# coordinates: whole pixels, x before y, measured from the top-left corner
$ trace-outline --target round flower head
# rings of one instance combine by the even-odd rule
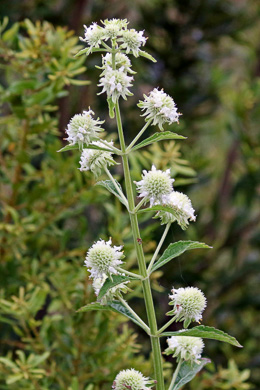
[[[115,62],[116,70],[120,69],[124,71],[132,74],[133,74],[137,73],[135,72],[131,69],[131,62],[129,58],[124,54],[120,52],[117,52],[115,56]],[[101,69],[105,69],[109,66],[111,69],[112,67],[112,55],[111,53],[107,53],[102,59],[103,65]]]
[[[79,144],[80,148],[82,148],[84,143],[88,144],[93,141],[98,139],[98,132],[103,130],[99,125],[105,122],[98,119],[97,120],[93,119],[94,112],[91,110],[83,111],[83,114],[77,114],[72,117],[67,127],[66,132],[68,136],[67,140],[73,145],[77,143]]]
[[[128,23],[126,19],[116,19],[114,18],[109,20],[107,19],[103,22],[106,38],[107,39],[114,39],[121,35],[122,34],[122,30],[127,28]]]
[[[94,244],[93,244],[91,248],[87,251],[86,259],[84,263],[88,270],[91,274],[90,278],[96,278],[101,277],[102,279],[104,274],[108,276],[114,274],[118,274],[116,267],[123,263],[121,260],[124,257],[122,251],[121,253],[122,246],[111,246],[112,241],[110,240],[106,242],[101,239]]]
[[[196,220],[196,216],[194,215],[195,211],[192,206],[191,202],[187,195],[177,191],[173,191],[168,197],[164,205],[170,207],[173,211],[173,213],[162,211],[157,213],[156,217],[161,219],[162,224],[172,223],[176,221],[180,225],[183,230],[187,229],[189,224],[189,220],[194,221]]]
[[[128,370],[123,370],[119,372],[119,373],[116,377],[113,383],[112,389],[115,390],[146,390],[150,389],[150,384],[154,383],[154,381],[151,381],[140,372],[134,369],[126,369]]]
[[[107,66],[105,70],[102,74],[104,76],[100,80],[100,84],[97,85],[104,88],[102,90],[99,94],[106,92],[109,99],[111,97],[113,102],[116,103],[117,99],[121,96],[126,100],[126,96],[131,96],[132,94],[128,88],[132,86],[131,82],[134,78],[129,76],[124,72],[124,66],[117,70],[113,70],[110,66]]]
[[[101,299],[100,302],[102,305],[106,305],[108,301],[109,302],[113,301],[114,298],[118,296],[122,296],[122,293],[126,293],[131,290],[125,285],[129,283],[129,281],[127,281],[119,284],[114,287],[110,288]],[[99,278],[95,278],[93,281],[93,286],[96,296],[98,297],[100,290],[105,282],[107,278],[107,277],[104,273],[103,277]]]
[[[159,129],[163,131],[163,124],[166,123],[172,124],[174,122],[178,122],[180,114],[177,112],[177,108],[175,103],[173,99],[162,90],[155,89],[150,92],[149,96],[144,95],[145,99],[144,101],[139,101],[138,107],[140,107],[144,112],[143,116],[146,116],[146,121],[152,120],[152,125],[158,125]]]
[[[146,170],[143,171],[142,180],[135,183],[137,187],[137,191],[140,193],[139,197],[144,197],[150,200],[150,205],[152,206],[157,203],[165,203],[169,194],[171,193],[173,189],[172,184],[175,180],[170,178],[170,169],[168,169],[164,172],[160,170],[157,170],[155,166],[153,165],[151,170],[147,172]]]
[[[92,23],[92,25],[88,27],[84,25],[85,31],[85,33],[84,38],[80,38],[81,40],[82,41],[87,42],[87,43],[90,47],[90,52],[91,52],[93,48],[99,48],[102,42],[106,37],[105,31],[104,28],[103,28],[99,26],[95,23]]]
[[[139,56],[140,47],[145,45],[146,41],[146,39],[143,35],[144,32],[142,31],[137,32],[134,28],[129,30],[123,30],[122,32],[122,36],[118,41],[122,42],[122,43],[119,48],[125,49],[127,54],[131,52],[132,52],[135,57]]]
[[[170,305],[174,306],[173,310],[167,313],[167,315],[173,315],[176,321],[184,321],[184,328],[187,328],[190,324],[190,323],[194,321],[199,322],[202,318],[202,313],[206,307],[206,299],[202,291],[195,287],[189,287],[185,288],[173,289],[172,290],[173,295],[168,295],[171,300]]]
[[[199,363],[198,359],[201,358],[201,354],[203,350],[204,346],[203,340],[197,337],[181,336],[173,336],[167,339],[169,347],[164,351],[168,355],[173,354],[173,357],[176,357],[178,362],[181,359],[187,361]]]
[[[99,176],[101,173],[101,169],[108,166],[117,164],[116,163],[112,158],[112,154],[113,153],[102,150],[94,149],[83,149],[82,152],[80,160],[80,171],[86,171],[91,170],[94,174],[95,176]],[[98,142],[92,142],[91,145],[101,147],[101,148],[105,148],[105,147],[101,142],[97,141]],[[107,143],[109,148],[109,145],[113,145],[113,141]]]

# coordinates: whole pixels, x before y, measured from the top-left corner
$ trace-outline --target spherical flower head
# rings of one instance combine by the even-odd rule
[[[178,362],[181,358],[186,361],[190,361],[192,363],[199,363],[198,359],[200,359],[204,346],[203,340],[197,337],[179,336],[173,336],[167,339],[169,347],[165,352],[168,355],[173,354],[173,357],[176,357]]]
[[[78,143],[80,148],[82,148],[84,144],[88,144],[93,141],[98,139],[98,133],[103,130],[100,126],[105,121],[100,121],[98,117],[96,121],[93,117],[94,113],[93,110],[83,111],[83,114],[77,114],[72,117],[67,127],[66,132],[68,136],[67,140],[73,145]]]
[[[207,301],[202,291],[195,287],[188,287],[186,288],[172,289],[172,295],[168,295],[171,300],[170,305],[174,305],[173,310],[167,313],[167,315],[173,315],[176,321],[184,321],[184,328],[187,328],[190,324],[190,323],[194,321],[199,322],[202,318],[202,312],[205,310]]]
[[[165,202],[165,206],[172,208],[172,213],[163,211],[157,213],[156,217],[161,219],[162,224],[172,223],[176,221],[180,226],[183,230],[187,229],[189,224],[189,220],[194,221],[196,220],[196,216],[194,215],[195,211],[192,206],[191,201],[188,196],[180,192],[174,191],[169,194],[169,195]]]
[[[149,384],[153,382],[146,377],[140,372],[134,369],[126,369],[128,370],[123,370],[119,372],[119,373],[116,377],[113,383],[112,389],[115,390],[146,390],[150,389]]]
[[[109,65],[102,74],[104,76],[100,80],[100,84],[97,85],[104,88],[102,90],[99,94],[106,92],[108,97],[108,98],[112,98],[113,103],[117,103],[116,102],[121,95],[126,101],[127,97],[132,95],[128,88],[132,86],[131,82],[133,79],[133,77],[128,76],[124,71],[123,67],[117,70],[113,70]]]
[[[131,69],[131,62],[129,58],[124,54],[120,52],[117,52],[115,56],[115,62],[116,70],[120,69],[126,72],[133,74],[137,73],[135,72]],[[112,68],[112,55],[111,53],[107,53],[102,59],[103,65],[102,69],[106,69],[109,65],[110,68]]]
[[[84,38],[80,38],[81,40],[82,41],[87,42],[87,43],[90,47],[91,50],[89,51],[91,52],[93,48],[99,48],[102,42],[106,37],[105,29],[97,25],[97,23],[92,23],[92,25],[88,27],[84,25],[85,31]]]
[[[138,107],[139,107],[144,111],[143,116],[146,116],[146,121],[152,120],[152,125],[158,125],[160,130],[163,131],[163,124],[166,123],[171,124],[174,122],[178,122],[180,114],[177,112],[177,108],[175,103],[173,99],[163,91],[155,88],[154,90],[150,92],[149,96],[144,95],[145,101],[139,101]]]
[[[109,302],[113,301],[114,298],[118,297],[118,295],[122,297],[122,293],[127,293],[130,289],[126,286],[129,282],[130,281],[125,281],[109,289],[106,293],[101,299],[100,302],[102,305],[106,305]],[[107,278],[107,277],[104,273],[103,277],[99,278],[95,278],[93,281],[93,286],[95,293],[96,296],[98,297],[100,290],[105,282]]]
[[[121,253],[122,246],[111,246],[112,243],[111,239],[106,242],[101,239],[94,244],[93,244],[91,248],[87,251],[86,259],[84,263],[90,273],[91,273],[90,278],[103,278],[104,273],[107,276],[115,275],[119,273],[116,268],[118,266],[123,263],[121,260],[124,256],[122,251]]]
[[[142,180],[135,183],[137,187],[137,191],[140,193],[139,197],[144,197],[150,200],[150,206],[160,203],[166,203],[168,195],[172,192],[174,179],[171,179],[170,174],[170,169],[168,169],[164,172],[160,170],[157,170],[155,166],[153,165],[151,170],[147,172],[146,170],[143,171]]]
[[[122,30],[127,28],[128,23],[126,19],[118,19],[112,18],[114,19],[106,19],[106,20],[101,23],[103,23],[106,36],[106,39],[114,39],[121,35],[122,34]]]
[[[82,152],[80,160],[80,171],[86,171],[91,170],[97,178],[101,173],[102,168],[104,168],[111,165],[115,165],[116,163],[113,159],[112,154],[111,152],[103,151],[105,150],[89,149],[83,149]],[[105,148],[105,147],[102,143],[98,141],[97,142],[93,141],[90,145]],[[113,146],[113,142],[112,141],[107,143],[109,149],[109,145]]]
[[[145,45],[146,41],[146,39],[143,35],[144,32],[142,31],[137,32],[135,29],[128,29],[122,31],[122,36],[118,41],[123,43],[120,46],[121,49],[125,49],[127,54],[131,52],[136,57],[140,56],[139,55],[140,47]]]

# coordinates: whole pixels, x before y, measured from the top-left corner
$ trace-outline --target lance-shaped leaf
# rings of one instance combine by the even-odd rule
[[[117,301],[112,301],[114,302],[110,302],[106,305],[102,305],[101,303],[97,302],[86,305],[77,310],[77,312],[97,311],[104,311],[106,310],[115,312],[123,315],[132,321],[146,331],[144,325],[137,320],[126,307],[121,304],[121,302]]]
[[[205,325],[201,325],[192,328],[179,331],[171,332],[165,332],[160,335],[163,336],[188,336],[197,337],[216,340],[234,345],[234,346],[242,348],[242,347],[236,339],[228,334],[220,330],[213,327],[203,326]]]
[[[108,98],[107,100],[109,109],[109,115],[112,120],[115,116],[115,104],[112,100],[112,98]]]
[[[142,56],[150,60],[155,63],[158,61],[148,53],[145,51],[140,50],[139,52],[140,56]]]
[[[136,150],[140,148],[144,147],[151,144],[162,140],[177,139],[186,139],[186,137],[179,135],[170,131],[166,131],[164,132],[156,133],[146,139],[142,141],[138,144],[132,148],[132,150]]]
[[[96,183],[96,185],[100,185],[104,187],[113,194],[127,207],[127,203],[125,201],[121,196],[114,184],[111,180],[106,180],[104,181],[100,181]],[[122,189],[122,188],[120,184],[115,180],[116,183],[120,189],[121,191]]]
[[[90,144],[88,145],[84,145],[83,149],[90,149],[101,150],[110,152],[114,153],[114,151],[110,149],[103,147],[98,146],[96,145]],[[70,144],[68,145],[67,145],[58,151],[59,152],[63,152],[71,150],[78,150],[80,149],[78,144],[73,144],[75,145]],[[100,138],[96,138],[97,141]]]
[[[97,298],[99,300],[112,288],[124,282],[126,282],[130,280],[137,280],[138,278],[135,279],[135,278],[127,276],[117,275],[113,275],[113,279],[106,279],[102,287],[101,288]]]
[[[152,268],[152,272],[156,270],[170,261],[183,253],[188,250],[194,249],[207,248],[211,248],[211,247],[203,243],[198,242],[194,241],[178,241],[178,242],[170,244],[163,254],[153,266]]]
[[[178,374],[174,384],[173,386],[168,389],[171,390],[177,390],[179,389],[187,383],[191,381],[202,368],[207,364],[211,362],[211,360],[209,359],[204,358],[197,360],[200,362],[198,363],[194,363],[192,364],[188,362],[184,362],[182,363]]]
[[[86,56],[87,56],[92,53],[95,52],[107,52],[108,50],[104,48],[95,48],[87,47],[87,48],[80,50],[77,54],[76,53],[74,57],[77,57],[81,55],[86,54]]]

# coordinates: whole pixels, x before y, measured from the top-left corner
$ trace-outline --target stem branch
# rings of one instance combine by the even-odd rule
[[[118,298],[123,305],[128,309],[137,321],[141,324],[142,324],[143,328],[145,328],[145,330],[148,334],[150,333],[150,329],[144,322],[137,314],[128,304],[125,300],[118,295]]]
[[[148,268],[147,270],[148,274],[150,274],[152,267],[162,246],[168,232],[171,225],[171,223],[168,223],[165,228],[164,232],[153,256],[150,263]]]
[[[149,120],[143,127],[134,139],[127,148],[126,150],[127,154],[135,144],[145,131],[148,127],[152,121],[153,120]]]
[[[173,390],[173,387],[174,385],[178,374],[182,363],[182,359],[181,358],[177,366],[173,376],[172,379],[170,386],[168,390]]]

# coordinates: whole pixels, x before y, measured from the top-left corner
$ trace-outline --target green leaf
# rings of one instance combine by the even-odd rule
[[[198,242],[194,241],[178,241],[178,242],[170,244],[163,254],[153,266],[152,268],[152,272],[156,270],[167,263],[172,260],[172,259],[177,257],[183,253],[188,250],[194,249],[207,248],[211,248],[211,247],[203,243]]]
[[[115,108],[115,104],[112,100],[112,98],[108,98],[107,100],[109,109],[109,115],[112,120],[115,116],[115,114],[114,110]]]
[[[106,310],[115,312],[123,315],[134,322],[135,323],[145,330],[144,326],[135,319],[129,310],[118,301],[112,301],[114,302],[110,302],[106,305],[101,305],[101,303],[97,302],[89,304],[77,310],[77,312],[84,312],[91,311],[95,310],[102,311]]]
[[[113,275],[113,280],[109,279],[107,279],[101,288],[99,294],[97,298],[99,300],[105,295],[108,290],[122,283],[130,280],[130,279],[134,280],[134,278],[133,277],[118,275]]]
[[[76,53],[74,57],[77,57],[81,55],[86,53],[87,57],[90,53],[90,48],[88,47],[86,48],[81,50],[77,53]]]
[[[109,311],[118,312],[111,307],[106,305],[100,305],[102,304],[98,302],[94,302],[82,307],[76,311],[79,312],[96,311],[103,311],[107,310]]]
[[[0,358],[0,363],[1,363],[8,367],[13,369],[17,368],[16,364],[14,362],[7,358],[1,357]]]
[[[63,152],[71,150],[79,150],[79,148],[78,144],[74,144],[74,145],[69,144],[62,148],[63,149],[58,150],[58,152]],[[94,145],[90,144],[91,145],[84,145],[84,149],[89,149],[102,150],[106,151],[111,152],[111,149],[108,149]]]
[[[114,301],[107,304],[117,312],[125,316],[131,320],[136,324],[140,326],[140,327],[146,331],[145,327],[133,316],[129,310],[118,301]]]
[[[205,325],[201,325],[193,328],[174,332],[165,332],[160,335],[163,336],[186,336],[199,337],[203,338],[216,340],[234,345],[234,346],[242,348],[242,347],[237,340],[233,337],[224,332],[213,327],[203,326]]]
[[[12,94],[22,94],[23,91],[29,89],[33,90],[36,87],[37,81],[36,79],[33,79],[29,80],[25,80],[17,81],[12,83],[9,89],[9,92]]]
[[[179,135],[170,131],[166,131],[164,132],[156,133],[141,142],[132,148],[132,150],[136,150],[138,149],[146,146],[159,141],[168,139],[186,139],[186,137]]]
[[[199,363],[195,363],[191,364],[187,362],[183,362],[181,365],[180,369],[173,387],[172,387],[168,390],[177,390],[179,389],[187,383],[191,381],[196,375],[206,364],[211,363],[211,359],[201,358],[203,359],[199,359]]]
[[[117,190],[114,184],[111,180],[106,180],[104,181],[100,181],[96,183],[96,185],[100,185],[104,187],[113,194],[126,206],[127,206],[126,202],[125,201],[121,196]],[[121,191],[122,189],[122,188],[120,184],[115,180],[115,181],[120,189]]]
[[[157,60],[149,54],[147,52],[143,51],[140,50],[139,53],[140,55],[150,60],[155,63],[157,62]]]

